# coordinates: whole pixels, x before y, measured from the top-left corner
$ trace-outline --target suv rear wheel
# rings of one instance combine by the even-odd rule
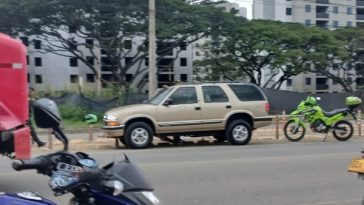
[[[127,146],[134,149],[143,149],[149,147],[152,141],[153,137],[154,134],[152,129],[151,126],[144,122],[135,122],[127,126],[125,134],[125,141]]]
[[[251,138],[252,132],[251,126],[244,120],[242,120],[238,119],[240,120],[235,120],[231,122],[228,126],[226,130],[226,136],[229,142],[234,145],[243,145],[248,144]]]

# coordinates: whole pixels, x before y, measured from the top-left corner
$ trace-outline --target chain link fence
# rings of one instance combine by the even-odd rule
[[[283,112],[281,111],[286,111],[286,113],[290,113],[297,108],[298,104],[308,96],[320,97],[319,105],[326,111],[330,111],[335,109],[342,108],[346,107],[345,102],[345,98],[349,96],[355,96],[361,98],[364,102],[364,96],[363,92],[332,93],[326,94],[316,94],[302,93],[287,91],[271,89],[262,89],[267,97],[270,104],[270,110],[271,114],[279,114]],[[102,113],[110,109],[124,105],[127,105],[141,103],[148,98],[147,94],[143,93],[131,93],[127,94],[120,99],[119,97],[116,97],[108,99],[102,99],[92,98],[76,93],[71,94],[66,94],[60,97],[52,98],[58,105],[66,104],[76,106],[83,107],[98,113]],[[364,110],[364,105],[362,104],[358,109]]]

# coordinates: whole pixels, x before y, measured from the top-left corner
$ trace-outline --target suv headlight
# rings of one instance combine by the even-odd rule
[[[120,124],[116,116],[109,114],[105,114],[103,119],[105,123],[105,125],[110,126],[119,126]]]
[[[153,203],[151,204],[158,205],[160,204],[160,200],[157,198],[153,192],[142,192],[143,195],[151,202]]]

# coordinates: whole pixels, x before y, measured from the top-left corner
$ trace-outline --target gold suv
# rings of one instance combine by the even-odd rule
[[[119,138],[122,143],[131,148],[146,148],[151,145],[154,136],[166,139],[167,136],[175,136],[173,137],[186,136],[198,137],[205,136],[213,136],[218,141],[222,142],[226,140],[235,145],[244,145],[250,142],[253,129],[270,125],[272,120],[268,115],[269,105],[267,99],[261,90],[256,86],[251,84],[235,83],[208,83],[210,84],[188,85],[180,85],[169,87],[159,91],[152,99],[145,103],[120,107],[107,111],[104,116],[104,126],[101,126],[107,137]]]

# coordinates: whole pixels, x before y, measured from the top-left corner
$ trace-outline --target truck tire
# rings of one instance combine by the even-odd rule
[[[244,145],[248,144],[251,139],[252,133],[252,129],[249,123],[248,123],[244,120],[239,119],[232,121],[227,127],[226,132],[226,136],[229,142],[234,145]]]
[[[150,146],[154,135],[153,130],[150,125],[144,122],[133,122],[133,123],[127,126],[126,129],[124,138],[127,146],[133,149],[142,149],[146,148]]]

